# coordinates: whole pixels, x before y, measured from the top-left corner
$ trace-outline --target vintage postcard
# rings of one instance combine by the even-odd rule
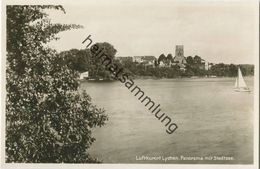
[[[259,164],[259,28],[259,1],[209,0],[110,0],[84,0],[66,1],[51,0],[45,1],[27,0],[6,0],[1,2],[1,105],[1,168],[138,168],[238,168],[257,169]]]

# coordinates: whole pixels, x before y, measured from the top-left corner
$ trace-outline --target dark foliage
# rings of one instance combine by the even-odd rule
[[[91,158],[87,151],[95,139],[91,135],[92,128],[104,125],[107,118],[103,109],[99,109],[91,103],[91,97],[84,92],[78,93],[79,82],[75,79],[78,77],[78,72],[70,68],[65,64],[65,60],[54,50],[47,47],[46,43],[57,38],[55,35],[59,32],[82,27],[78,25],[70,25],[52,24],[44,11],[46,9],[54,9],[66,12],[61,6],[53,6],[7,6],[7,64],[6,77],[7,83],[6,88],[7,92],[6,101],[6,162],[35,163],[78,163],[99,162],[95,159]]]

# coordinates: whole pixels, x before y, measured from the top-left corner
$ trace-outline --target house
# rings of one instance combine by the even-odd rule
[[[154,56],[134,56],[133,59],[134,62],[142,63],[146,65],[154,65],[154,63],[156,59],[156,57]]]
[[[167,59],[163,59],[165,60],[161,60],[159,63],[159,67],[171,67],[171,61]]]
[[[89,72],[87,71],[80,74],[80,80],[87,79],[89,78]]]
[[[205,70],[210,70],[213,64],[208,62],[205,62]]]
[[[200,62],[199,68],[205,70],[209,70],[211,68],[212,64],[213,63],[210,63],[203,59],[201,59],[201,64]]]
[[[145,64],[146,65],[154,66],[154,65],[156,58],[155,56],[145,56],[141,59],[143,59],[143,61]]]
[[[133,61],[135,62],[142,63],[142,57],[144,56],[133,56]]]
[[[205,70],[206,68],[206,61],[203,59],[201,59],[201,63],[199,65],[199,69],[201,69]]]
[[[117,60],[119,60],[120,63],[133,62],[133,57],[129,56],[126,56],[122,57],[124,56],[119,56],[114,58]]]
[[[186,66],[184,64],[180,64],[178,65],[180,68],[180,70],[185,71],[186,70]]]

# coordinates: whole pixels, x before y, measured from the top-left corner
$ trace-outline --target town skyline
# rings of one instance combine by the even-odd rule
[[[119,0],[97,4],[91,0],[79,5],[60,4],[66,9],[66,14],[50,11],[50,16],[53,21],[59,23],[75,23],[84,26],[84,29],[73,30],[65,32],[59,34],[60,40],[49,44],[59,51],[72,49],[73,48],[82,49],[85,47],[80,43],[90,34],[94,42],[107,42],[113,45],[117,51],[116,56],[128,56],[151,55],[157,57],[164,52],[165,56],[169,53],[174,54],[175,45],[185,45],[185,56],[193,56],[197,55],[210,62],[215,63],[253,64],[257,52],[257,48],[254,36],[255,36],[257,31],[255,21],[247,19],[258,15],[252,2],[210,2],[204,1],[203,3],[172,1],[168,0],[158,1],[135,1]]]

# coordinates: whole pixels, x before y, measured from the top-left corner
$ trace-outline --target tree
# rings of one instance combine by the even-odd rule
[[[158,59],[158,64],[160,64],[160,62],[166,60],[166,56],[163,54],[161,54]]]
[[[98,161],[90,157],[86,150],[88,149],[95,139],[91,136],[92,128],[104,125],[107,118],[103,109],[99,109],[91,103],[91,97],[85,93],[87,92],[79,93],[78,89],[79,85],[77,80],[78,72],[69,68],[65,63],[63,58],[54,50],[47,47],[46,43],[54,39],[58,38],[55,36],[58,32],[81,27],[78,25],[70,25],[52,24],[44,10],[47,9],[53,9],[65,11],[62,6],[55,6],[49,5],[47,6],[7,6],[7,63],[6,78],[7,82],[6,87],[7,92],[6,101],[6,162],[28,162],[53,163],[68,162],[72,163],[95,162]]]
[[[72,69],[81,72],[81,73],[86,71],[89,70],[92,65],[91,62],[91,53],[89,49],[84,49],[80,50],[76,49],[72,49],[68,51],[63,51],[59,54],[63,57],[64,57],[66,65],[67,65]]]
[[[100,58],[100,56],[96,57],[97,56],[91,56],[91,62],[93,66],[92,72],[92,76],[96,78],[99,78],[112,79],[113,74],[109,71],[103,63],[103,61],[107,58],[103,56],[103,57]],[[102,53],[107,56],[107,57],[111,59],[111,64],[115,62],[115,55],[117,51],[114,47],[114,46],[107,42],[102,42],[104,43],[97,43],[93,45],[97,45],[100,50],[101,48],[103,52]]]
[[[107,42],[103,42],[102,43],[98,43],[94,44],[99,46],[99,50],[101,48],[105,49],[103,51],[105,52],[103,53],[110,57],[112,58],[110,59],[114,59],[117,52],[117,51],[114,47],[114,46]]]
[[[202,57],[200,57],[196,55],[195,54],[193,61],[194,59],[194,63],[197,64],[201,64],[202,59],[200,58]]]
[[[192,65],[194,62],[192,56],[189,56],[186,58],[187,64]]]
[[[172,61],[173,61],[173,57],[171,53],[170,52],[167,56],[167,60]]]
[[[237,76],[237,69],[238,69],[236,65],[232,64],[231,65],[230,63],[229,68],[228,76],[233,77]]]

